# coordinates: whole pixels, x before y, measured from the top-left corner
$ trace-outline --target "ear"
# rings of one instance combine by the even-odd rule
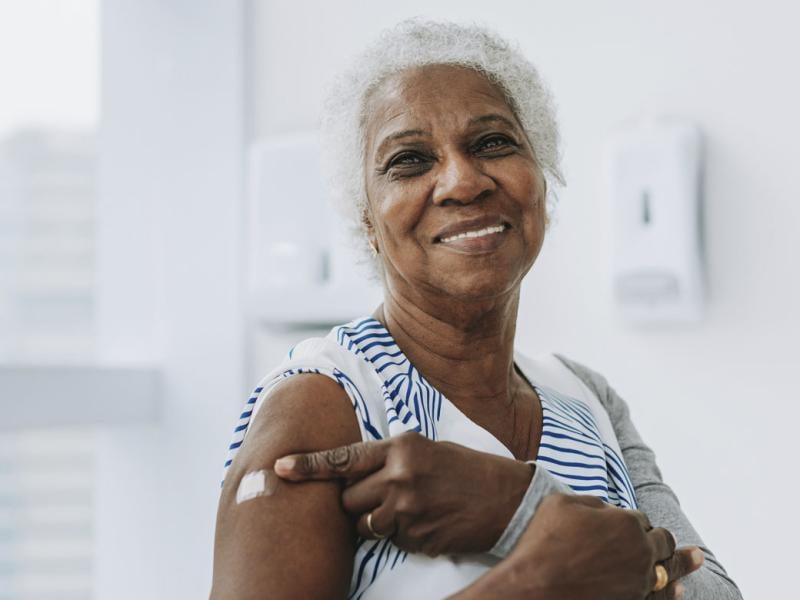
[[[361,214],[361,223],[364,229],[370,236],[374,235],[374,229],[368,207],[365,207]]]
[[[550,215],[548,209],[547,198],[548,184],[547,179],[542,172],[543,193],[542,191],[541,201],[543,205],[542,209],[544,212],[545,226],[546,230],[550,225]]]
[[[369,245],[372,247],[374,253],[378,254],[378,245],[376,233],[372,221],[368,206],[362,211],[361,222],[363,228],[366,233]]]

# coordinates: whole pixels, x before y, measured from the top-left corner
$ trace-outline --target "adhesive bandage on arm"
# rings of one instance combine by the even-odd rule
[[[270,470],[260,470],[247,473],[241,480],[236,495],[236,500],[237,504],[262,496],[267,496],[272,494],[276,489],[278,477]]]

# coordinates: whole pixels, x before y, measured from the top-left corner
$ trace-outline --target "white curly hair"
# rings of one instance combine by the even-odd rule
[[[551,215],[554,202],[554,183],[565,185],[560,165],[559,134],[552,96],[534,67],[517,48],[490,30],[478,25],[463,25],[415,18],[403,21],[382,33],[331,85],[324,105],[322,122],[323,164],[328,180],[331,200],[356,233],[355,239],[367,256],[370,252],[366,224],[367,196],[365,186],[365,146],[366,106],[371,94],[390,76],[409,69],[432,65],[454,65],[470,68],[482,74],[505,94],[510,107],[522,125],[547,183],[547,213]]]

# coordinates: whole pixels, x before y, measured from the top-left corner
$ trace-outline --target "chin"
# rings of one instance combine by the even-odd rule
[[[472,269],[464,271],[451,270],[441,280],[441,290],[451,296],[467,300],[486,300],[503,296],[517,288],[522,278],[517,269],[512,272],[493,265],[487,269]]]

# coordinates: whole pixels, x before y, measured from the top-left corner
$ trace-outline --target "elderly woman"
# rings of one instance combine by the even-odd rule
[[[599,375],[564,357],[551,355],[530,360],[517,352],[514,343],[521,282],[536,260],[546,232],[548,183],[559,182],[558,137],[551,101],[534,68],[508,44],[483,29],[410,20],[387,33],[366,52],[333,92],[326,121],[335,192],[348,206],[383,283],[385,301],[371,315],[333,329],[326,337],[302,341],[256,389],[240,418],[228,461],[218,515],[212,597],[216,599],[297,598],[527,598],[546,599],[741,598],[738,590],[689,523],[630,420],[627,407]]]

